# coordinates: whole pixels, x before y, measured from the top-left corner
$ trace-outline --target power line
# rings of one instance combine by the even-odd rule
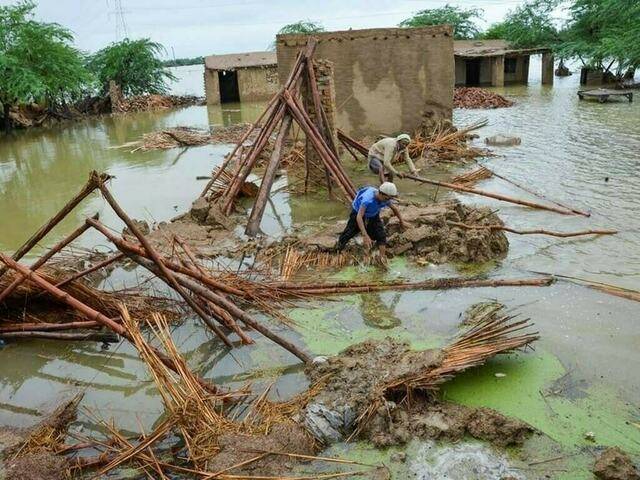
[[[122,0],[114,0],[114,8],[115,20],[116,36],[116,40],[120,40],[128,37],[128,30],[124,14],[124,10],[122,4]]]

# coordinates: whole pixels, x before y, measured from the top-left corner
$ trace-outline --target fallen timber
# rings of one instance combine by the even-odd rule
[[[468,225],[460,222],[446,221],[450,225],[471,230],[475,229],[496,230],[501,230],[520,235],[545,235],[564,238],[591,235],[611,235],[619,233],[618,231],[609,229],[605,230],[588,230],[573,232],[558,232],[541,229],[519,230],[502,225]]]
[[[131,341],[129,334],[122,324],[115,321],[81,302],[64,291],[47,282],[35,272],[30,270],[6,255],[0,252],[0,260],[5,264],[8,269],[12,269],[27,277],[28,280],[34,283],[64,303],[77,310],[86,317],[89,321],[97,321],[117,334]],[[219,390],[206,380],[200,379],[201,384],[214,394]],[[169,358],[158,352],[159,357],[162,358],[168,368],[175,369],[176,365]]]
[[[487,197],[506,202],[524,206],[535,209],[544,210],[565,215],[575,215],[573,211],[540,204],[510,197],[503,195],[467,187],[460,185],[437,181],[409,174],[403,174],[404,177],[418,182],[463,192]]]

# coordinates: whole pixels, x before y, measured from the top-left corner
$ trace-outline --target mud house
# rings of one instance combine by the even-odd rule
[[[501,86],[508,84],[526,84],[529,76],[529,61],[531,55],[542,54],[542,84],[553,84],[553,56],[550,50],[545,48],[527,49],[512,49],[506,40],[459,40],[454,42],[455,66],[455,86],[476,86],[480,85]]]
[[[337,126],[351,134],[392,134],[399,131],[413,132],[425,118],[451,118],[452,110],[454,78],[454,64],[452,30],[450,26],[436,26],[413,29],[393,28],[340,31],[314,34],[318,41],[315,58],[330,61],[333,66]],[[278,35],[276,40],[279,77],[281,82],[285,80],[295,59],[296,53],[306,45],[307,35]]]
[[[205,71],[204,76],[206,100],[208,104],[217,104],[231,102],[254,101],[266,100],[273,96],[278,90],[277,58],[275,52],[269,51],[205,56]]]

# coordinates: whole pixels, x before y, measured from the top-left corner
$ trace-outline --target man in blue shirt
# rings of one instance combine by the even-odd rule
[[[386,261],[386,232],[379,215],[383,208],[389,207],[398,218],[402,229],[405,229],[405,224],[398,209],[393,203],[393,198],[397,197],[397,189],[394,183],[385,182],[378,188],[369,186],[359,189],[352,203],[352,210],[348,222],[337,243],[337,249],[342,250],[351,239],[359,233],[362,234],[365,247],[370,250],[374,240],[379,248],[381,260]]]

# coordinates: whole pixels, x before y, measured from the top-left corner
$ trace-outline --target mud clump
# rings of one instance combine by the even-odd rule
[[[413,205],[402,208],[401,213],[405,222],[410,227],[406,230],[401,230],[398,219],[386,210],[381,215],[386,224],[389,252],[393,255],[408,255],[425,262],[439,264],[450,262],[479,263],[504,257],[508,251],[508,240],[501,230],[462,228],[459,224],[478,226],[504,225],[498,216],[486,207],[479,208],[466,206],[455,200],[425,206]],[[340,222],[335,225],[301,239],[300,243],[305,249],[331,250],[335,245],[337,237],[344,228],[344,222]],[[356,253],[363,249],[356,247],[350,247]]]
[[[306,372],[312,383],[323,384],[322,389],[307,406],[302,416],[302,424],[322,443],[331,443],[347,436],[355,427],[355,422],[382,394],[384,384],[402,381],[441,365],[443,352],[437,349],[418,351],[411,350],[407,344],[388,338],[381,342],[367,341],[350,347],[338,355],[318,364],[308,367]],[[521,444],[535,430],[526,423],[506,417],[495,411],[487,408],[475,408],[440,402],[430,395],[416,393],[409,402],[396,402],[394,398],[386,398],[379,408],[360,427],[359,434],[377,447],[384,447],[406,443],[413,438],[459,440],[468,435],[502,447]]]
[[[363,434],[377,447],[381,448],[399,444],[405,444],[413,438],[454,441],[458,441],[469,435],[477,439],[485,441],[499,447],[520,446],[534,430],[531,426],[516,419],[509,418],[489,408],[474,408],[455,404],[434,402],[425,397],[413,399],[409,407],[399,407],[391,403],[380,409],[366,425]]]
[[[266,435],[256,435],[226,434],[221,436],[219,440],[220,452],[207,463],[208,471],[215,472],[223,471],[266,452],[285,452],[290,454],[307,455],[314,455],[316,448],[313,438],[300,426],[292,422],[275,424]],[[293,457],[282,455],[266,455],[265,457],[233,470],[234,475],[256,475],[277,477],[290,472],[294,465],[298,463]]]
[[[593,470],[594,475],[601,480],[640,480],[640,475],[637,469],[627,454],[617,447],[610,447],[605,450],[598,458],[595,463]]]

